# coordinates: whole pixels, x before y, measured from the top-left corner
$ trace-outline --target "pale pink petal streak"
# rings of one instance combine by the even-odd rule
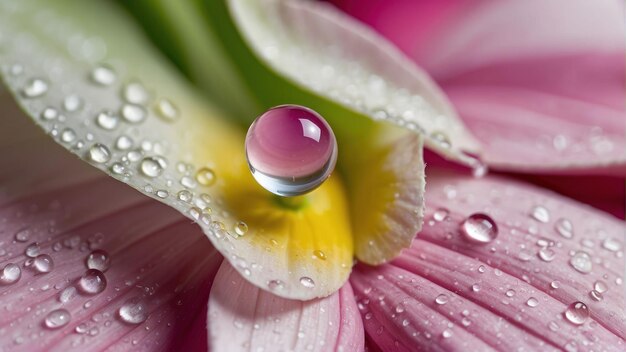
[[[364,333],[352,291],[348,284],[329,297],[307,301],[288,300],[259,289],[246,281],[228,263],[223,263],[219,270],[209,299],[208,328],[210,347],[216,351],[359,351],[363,350]],[[276,282],[271,285],[280,290],[280,283]]]

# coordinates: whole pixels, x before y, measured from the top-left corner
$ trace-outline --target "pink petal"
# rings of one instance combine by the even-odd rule
[[[624,102],[625,48],[623,37],[623,4],[616,1],[593,3],[582,0],[504,2],[500,1],[467,2],[401,1],[369,2],[365,4],[345,0],[338,1],[343,8],[373,26],[411,56],[433,76],[449,96],[464,121],[485,147],[484,159],[494,169],[538,173],[586,173],[624,175],[626,171],[626,126],[622,123],[625,112]]]
[[[363,350],[363,329],[350,285],[347,284],[337,292],[328,297],[305,302],[281,298],[259,289],[245,280],[225,261],[218,272],[209,300],[208,322],[209,338],[212,349],[217,351],[256,350],[275,351],[284,350],[305,351],[359,351]]]
[[[213,278],[222,259],[199,229],[176,211],[144,196],[72,157],[26,119],[18,119],[15,104],[3,104],[3,117],[0,121],[0,241],[0,269],[9,263],[19,264],[22,278],[11,284],[0,284],[3,311],[0,315],[0,349],[22,351],[116,350],[148,351],[179,346],[196,336],[189,348],[204,348],[206,333],[196,334],[198,315],[203,315],[200,327],[204,330],[204,317],[202,310],[206,303]],[[90,295],[79,291],[63,303],[60,298],[68,287],[77,287],[79,278],[87,271],[86,258],[93,249],[105,250],[111,258],[110,268],[105,271],[106,287],[101,293]],[[28,260],[25,250],[33,242],[39,243],[40,253],[50,255],[55,267],[48,273],[40,273],[23,265]],[[118,310],[135,296],[145,304],[148,319],[137,324],[125,323]],[[60,328],[50,329],[45,326],[46,316],[55,309],[66,309],[71,315],[69,322]],[[27,240],[23,241],[15,235],[24,228],[28,231]]]
[[[624,224],[578,203],[544,190],[502,178],[491,177],[476,179],[431,171],[429,176],[426,225],[410,249],[390,264],[376,268],[359,266],[351,278],[369,337],[382,349],[461,350],[547,350],[579,348],[614,351],[623,349],[625,330],[623,279]],[[463,237],[458,225],[471,214],[477,212],[488,213],[499,226],[499,236],[487,245],[474,244]],[[562,315],[568,306],[577,300],[588,305],[590,316],[580,327],[573,324]],[[573,254],[585,251],[590,256],[591,270],[587,274],[577,271],[570,262]],[[566,219],[572,223],[573,238],[564,238],[556,229],[559,219]],[[590,293],[601,280],[608,288],[600,301],[593,299]],[[549,218],[545,224],[532,217],[537,206],[545,207]],[[549,259],[549,250],[554,252],[554,259]]]

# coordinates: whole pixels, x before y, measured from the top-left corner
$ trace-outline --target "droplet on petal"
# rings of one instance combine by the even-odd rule
[[[590,256],[588,253],[581,251],[577,251],[571,258],[569,264],[576,270],[584,274],[590,273],[592,269],[592,261]]]
[[[139,324],[143,322],[147,319],[148,315],[147,307],[143,300],[139,297],[133,297],[125,302],[119,309],[118,313],[122,321],[129,324]]]
[[[43,96],[48,90],[48,83],[44,80],[36,78],[29,81],[22,91],[22,95],[26,98],[35,98]]]
[[[105,277],[103,273],[96,269],[88,269],[79,280],[78,285],[82,292],[87,294],[94,295],[99,293],[103,291],[106,287],[107,282]]]
[[[588,319],[590,314],[588,308],[584,303],[578,301],[569,305],[564,314],[565,318],[571,323],[575,325],[582,325]]]
[[[104,273],[110,266],[110,256],[106,251],[102,250],[95,250],[89,254],[86,259],[86,264],[88,269],[96,269]]]
[[[572,238],[573,236],[573,227],[572,223],[568,219],[562,218],[556,221],[555,227],[557,231],[562,237],[567,238]]]
[[[91,77],[94,82],[100,85],[104,86],[108,86],[114,83],[116,79],[116,75],[112,68],[108,66],[102,65],[95,68],[91,73]]]
[[[43,254],[36,257],[33,262],[33,266],[36,271],[40,273],[48,273],[52,271],[54,266],[54,262],[50,256],[46,254]]]
[[[140,167],[143,174],[148,177],[153,178],[159,176],[162,172],[167,166],[167,163],[164,158],[160,157],[147,157],[142,160]]]
[[[326,121],[313,110],[301,106],[291,105],[284,105],[270,109],[255,120],[249,129],[246,138],[246,154],[251,172],[258,183],[272,193],[283,196],[296,196],[309,192],[323,183],[330,175],[334,169],[337,157],[337,144],[333,131]]]
[[[547,223],[550,219],[550,214],[547,208],[546,208],[542,206],[536,206],[532,209],[531,213],[531,217],[536,220],[543,223]]]
[[[7,285],[15,283],[21,278],[21,270],[19,266],[13,263],[7,263],[0,274],[0,284]]]
[[[488,215],[480,213],[476,213],[469,216],[461,225],[461,231],[468,240],[478,243],[488,243],[494,240],[498,234],[498,229],[494,220]]]
[[[89,156],[90,160],[96,163],[104,163],[108,162],[111,158],[111,154],[109,150],[105,145],[99,143],[95,143],[89,150]]]
[[[44,321],[45,326],[51,329],[55,329],[60,328],[68,324],[71,319],[70,312],[65,309],[57,309],[50,312],[46,317]]]
[[[307,288],[311,288],[315,287],[315,283],[314,280],[309,277],[308,277],[304,276],[306,277],[301,277],[300,280],[299,279],[301,285]]]

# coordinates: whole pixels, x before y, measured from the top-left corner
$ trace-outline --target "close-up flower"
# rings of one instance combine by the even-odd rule
[[[624,3],[617,0],[483,0],[477,1],[393,0],[118,0],[0,0],[0,351],[623,351],[626,347],[626,320],[624,294],[626,223],[626,42],[624,38]]]

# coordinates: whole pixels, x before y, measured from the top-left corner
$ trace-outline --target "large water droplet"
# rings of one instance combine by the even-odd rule
[[[126,84],[123,91],[123,95],[125,100],[130,103],[137,104],[143,104],[147,103],[150,97],[148,92],[142,84],[138,82],[131,82]]]
[[[116,74],[111,67],[105,65],[101,65],[93,69],[91,73],[91,77],[94,82],[100,85],[104,86],[108,86],[114,83],[116,79]]]
[[[97,294],[101,292],[106,288],[107,282],[104,274],[100,271],[96,269],[88,269],[79,280],[78,285],[82,292],[88,294],[93,295]]]
[[[27,84],[22,90],[22,95],[26,98],[35,98],[43,96],[48,90],[48,83],[44,80],[36,78],[30,80]]]
[[[76,134],[73,129],[69,128],[67,128],[63,130],[61,134],[61,141],[65,143],[72,143],[76,138]]]
[[[17,242],[25,242],[29,240],[30,239],[31,231],[29,228],[25,228],[21,229],[16,232],[14,237]]]
[[[59,294],[59,301],[62,303],[66,303],[68,302],[76,296],[77,292],[76,288],[74,286],[70,286],[66,288]]]
[[[480,213],[476,213],[469,216],[461,225],[461,231],[468,240],[478,243],[488,243],[494,240],[498,234],[498,228],[494,220],[488,215]]]
[[[104,163],[108,162],[111,158],[111,154],[109,150],[105,145],[99,143],[95,143],[89,150],[89,156],[90,160],[96,163]]]
[[[578,301],[573,303],[568,306],[564,313],[565,318],[570,322],[575,325],[582,325],[588,319],[590,314],[588,308],[584,303]]]
[[[198,170],[195,177],[197,182],[202,185],[206,186],[210,186],[214,184],[216,180],[216,176],[213,170],[209,168],[205,167],[203,167]]]
[[[13,263],[7,263],[0,274],[0,284],[8,285],[18,282],[21,277],[21,270],[19,266]]]
[[[118,125],[119,121],[119,117],[112,112],[108,111],[101,111],[96,117],[96,124],[101,128],[107,130],[114,130]]]
[[[556,222],[555,227],[557,232],[563,237],[568,239],[573,237],[573,227],[572,223],[568,219],[562,218],[561,218]]]
[[[25,250],[26,257],[27,256],[33,258],[37,257],[40,253],[40,247],[38,243],[34,242],[27,246],[27,247]]]
[[[257,118],[249,128],[246,138],[246,154],[251,172],[258,183],[272,193],[283,196],[294,196],[306,193],[318,187],[328,178],[334,169],[337,157],[337,144],[333,131],[325,120],[318,114],[312,110],[304,107],[293,105],[283,105],[269,110]]]
[[[235,233],[239,236],[243,236],[248,230],[248,226],[245,222],[241,221],[240,221],[236,223],[234,227]]]
[[[96,269],[102,272],[106,272],[110,266],[110,262],[111,260],[109,255],[106,251],[102,250],[94,250],[87,256],[86,261],[86,265],[88,269]]]
[[[122,116],[127,122],[136,124],[141,122],[145,119],[147,115],[147,111],[141,106],[132,104],[124,104],[121,111]]]
[[[534,297],[531,297],[527,300],[526,305],[533,308],[538,306],[539,305],[539,301]]]
[[[301,277],[299,281],[301,285],[307,288],[311,288],[315,287],[315,283],[313,279],[305,276],[306,277]]]
[[[45,326],[51,329],[55,329],[60,328],[68,324],[71,320],[71,316],[69,312],[65,309],[57,309],[50,312],[46,317],[44,321]]]
[[[126,150],[130,149],[133,145],[134,143],[131,137],[130,137],[126,135],[122,135],[117,138],[115,143],[115,147],[120,150]]]
[[[535,206],[531,211],[531,217],[536,220],[543,223],[547,223],[550,219],[550,214],[547,208],[546,208],[542,206]]]
[[[146,320],[148,316],[148,312],[147,307],[144,301],[139,297],[133,297],[125,302],[119,309],[118,313],[122,321],[129,324],[140,324]]]
[[[608,290],[608,286],[605,282],[601,280],[597,280],[594,284],[594,289],[599,292],[602,293],[606,292]]]
[[[582,273],[587,274],[592,271],[592,261],[590,256],[588,253],[581,251],[577,251],[570,259],[570,265],[576,270]]]
[[[443,305],[447,303],[448,301],[448,296],[445,294],[441,294],[436,297],[435,302],[439,305]]]
[[[147,157],[142,160],[140,168],[144,175],[153,178],[159,176],[167,166],[167,161],[162,157]]]
[[[52,271],[54,267],[54,263],[52,259],[49,255],[45,254],[43,254],[36,257],[33,262],[33,267],[37,272],[42,273],[48,273]]]
[[[545,247],[546,248],[541,248],[538,252],[538,257],[542,260],[546,262],[550,262],[554,260],[556,256],[556,254],[552,249]]]

